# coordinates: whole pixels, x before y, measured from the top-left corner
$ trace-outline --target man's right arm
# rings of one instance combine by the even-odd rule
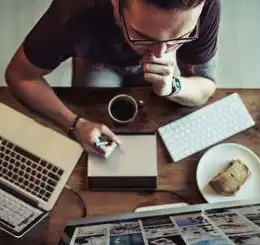
[[[43,114],[58,123],[64,130],[68,130],[68,129],[76,118],[76,115],[67,108],[57,96],[52,89],[44,79],[43,76],[51,72],[51,70],[45,70],[38,67],[34,65],[29,61],[24,53],[23,47],[21,46],[16,53],[9,64],[7,68],[5,73],[6,81],[12,93],[18,98],[25,103],[31,108]]]
[[[63,102],[59,99],[52,89],[44,79],[43,76],[51,72],[51,70],[44,70],[32,64],[27,58],[21,46],[15,54],[7,68],[5,73],[6,81],[12,93],[20,100],[26,104],[31,108],[41,113],[47,117],[55,121],[67,132],[77,116],[65,106]],[[111,152],[110,146],[94,148],[94,143],[99,141],[99,137],[103,134],[107,135],[111,140],[120,143],[114,133],[106,126],[102,124],[92,122],[82,118],[78,122],[74,133],[77,139],[82,145],[86,151],[90,151],[102,155],[106,155],[110,150]]]

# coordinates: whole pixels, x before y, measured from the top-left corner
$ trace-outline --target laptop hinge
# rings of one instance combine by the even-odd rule
[[[37,207],[38,209],[39,202],[33,200],[29,198],[15,190],[9,187],[5,184],[3,184],[0,180],[0,188],[5,191],[19,199],[34,207]]]

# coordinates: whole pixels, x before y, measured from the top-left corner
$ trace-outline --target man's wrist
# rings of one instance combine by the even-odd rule
[[[68,129],[68,132],[67,133],[69,137],[74,138],[75,136],[75,131],[79,123],[79,122],[82,118],[83,117],[79,114],[75,117],[74,121],[73,121]]]

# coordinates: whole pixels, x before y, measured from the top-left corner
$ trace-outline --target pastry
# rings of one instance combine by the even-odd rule
[[[248,178],[249,178],[251,173],[249,168],[240,160],[239,159],[237,160],[233,160],[229,163],[228,167],[221,172],[209,182],[210,184],[217,193],[228,196],[235,195],[246,182]]]

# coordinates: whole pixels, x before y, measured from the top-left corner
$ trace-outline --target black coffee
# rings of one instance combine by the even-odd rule
[[[135,110],[135,106],[133,103],[133,102],[125,100],[126,99],[117,99],[116,102],[115,100],[111,106],[111,114],[118,120],[122,121],[126,121],[130,119],[134,116]]]

